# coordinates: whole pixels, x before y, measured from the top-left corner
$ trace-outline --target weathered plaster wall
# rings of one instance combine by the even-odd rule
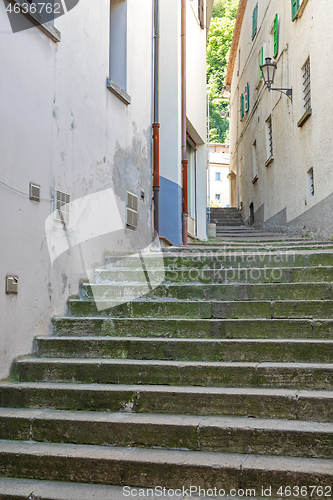
[[[160,0],[160,7],[161,14],[160,41],[160,150],[160,235],[168,238],[174,245],[182,244],[182,209],[181,140],[181,16],[180,0]],[[202,187],[206,186],[206,169],[207,165],[206,136],[206,30],[201,28],[198,19],[194,1],[188,0],[186,5],[187,31],[186,35],[187,55],[187,130],[197,145],[197,223],[198,237],[206,240],[206,190]]]
[[[51,199],[54,188],[70,193],[71,201],[112,186],[118,196],[120,205],[124,207],[127,189],[140,196],[141,190],[145,192],[144,200],[139,199],[139,225],[136,231],[126,229],[116,233],[105,253],[130,250],[147,245],[151,239],[151,91],[152,3],[145,0],[128,0],[128,35],[127,92],[133,100],[128,107],[106,88],[106,81],[109,74],[109,0],[100,0],[97,8],[87,0],[80,0],[78,6],[69,13],[55,21],[56,27],[61,31],[62,41],[56,45],[36,27],[16,34],[11,33],[4,3],[0,3],[0,48],[2,56],[2,71],[6,78],[0,81],[1,117],[1,130],[0,145],[2,156],[0,180],[23,193],[19,193],[0,185],[0,209],[2,216],[0,256],[0,318],[0,378],[6,377],[13,358],[30,352],[34,334],[48,334],[50,316],[65,313],[67,296],[77,292],[79,278],[85,278],[84,269],[78,271],[61,262],[55,267],[51,266],[46,243],[44,224],[53,209]],[[7,274],[19,275],[19,292],[17,296],[5,296],[5,278]],[[30,181],[41,185],[41,203],[30,201],[27,195]],[[104,214],[112,218],[113,214]]]
[[[239,168],[239,200],[244,204],[243,216],[246,221],[250,202],[254,203],[256,215],[255,222],[262,227],[279,230],[281,226],[280,214],[285,213],[285,226],[288,230],[300,233],[310,231],[320,237],[333,236],[332,202],[333,182],[332,170],[333,154],[333,138],[327,106],[331,87],[329,81],[329,51],[333,44],[333,36],[329,15],[331,7],[329,0],[308,1],[300,18],[291,22],[291,2],[287,0],[263,0],[259,2],[257,35],[251,41],[252,23],[252,13],[257,0],[248,0],[244,16],[238,50],[234,68],[231,90],[231,169],[236,174]],[[258,79],[258,52],[264,47],[264,58],[272,55],[270,34],[275,14],[279,14],[279,53],[277,59],[277,69],[274,87],[293,88],[293,102],[277,92],[269,92]],[[311,76],[311,99],[312,115],[302,127],[298,127],[297,123],[303,114],[302,66],[310,56]],[[265,122],[270,114],[272,118],[274,160],[266,167],[267,154],[266,149]],[[248,81],[250,86],[250,109],[242,122],[240,119],[240,96]],[[310,198],[307,193],[307,172],[311,167],[314,172],[315,195]],[[253,167],[252,146],[255,140],[257,147],[258,181],[252,185]]]

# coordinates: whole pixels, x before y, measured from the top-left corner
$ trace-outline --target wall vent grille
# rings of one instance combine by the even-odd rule
[[[30,183],[29,186],[29,199],[35,201],[40,202],[40,186],[32,183]]]

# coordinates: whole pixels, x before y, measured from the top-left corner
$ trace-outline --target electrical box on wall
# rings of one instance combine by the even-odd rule
[[[30,183],[29,186],[29,199],[35,201],[40,202],[40,185],[37,185],[33,183]]]
[[[18,277],[16,276],[6,276],[6,294],[18,294]]]

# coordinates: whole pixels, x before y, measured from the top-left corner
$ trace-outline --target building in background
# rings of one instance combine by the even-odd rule
[[[160,0],[160,71],[159,75],[160,113],[160,234],[176,245],[182,244],[182,217],[183,213],[182,200],[182,82],[181,73],[182,61],[181,2],[177,0]],[[186,154],[188,162],[188,234],[203,239],[207,239],[206,194],[207,177],[206,72],[206,48],[207,36],[214,0],[186,0],[186,96]]]
[[[328,237],[333,236],[333,177],[332,172],[333,142],[328,105],[332,91],[329,61],[333,38],[330,13],[332,5],[328,0],[240,0],[239,8],[229,62],[227,81],[231,91],[231,129],[230,134],[231,170],[234,176],[231,203],[242,208],[244,220],[269,230],[286,230],[293,232]],[[273,87],[292,89],[292,100],[282,93],[267,90],[259,67],[267,57],[273,58],[277,66]]]
[[[229,151],[229,144],[210,143],[209,146],[209,187],[210,201],[209,205],[216,208],[223,207],[230,207],[230,190],[229,167],[230,162]]]

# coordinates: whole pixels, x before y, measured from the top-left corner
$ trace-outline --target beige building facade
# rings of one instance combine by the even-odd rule
[[[230,207],[230,190],[229,167],[230,160],[229,153],[229,145],[220,143],[209,143],[209,206],[217,208],[222,207]]]
[[[231,204],[239,206],[242,210],[244,221],[269,230],[285,230],[292,233],[329,237],[333,236],[333,135],[330,124],[329,104],[331,91],[329,57],[333,41],[331,5],[329,0],[240,0],[239,8],[229,62],[227,81],[231,94],[230,168],[233,175]],[[269,56],[277,66],[273,88],[292,89],[292,99],[277,91],[269,91],[263,80],[260,66]]]

